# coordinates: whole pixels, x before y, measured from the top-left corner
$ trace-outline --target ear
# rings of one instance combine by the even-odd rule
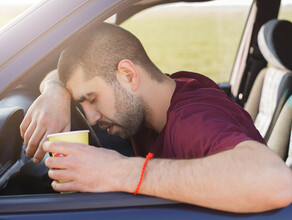
[[[124,59],[119,62],[117,70],[117,79],[121,82],[119,83],[124,83],[130,86],[130,87],[132,91],[136,91],[139,85],[140,81],[140,76],[138,71],[133,62],[127,59]]]

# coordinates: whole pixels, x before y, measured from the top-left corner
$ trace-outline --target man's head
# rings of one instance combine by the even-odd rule
[[[144,122],[146,117],[150,112],[148,107],[140,96],[133,93],[137,88],[140,79],[137,73],[137,69],[142,69],[149,78],[158,82],[162,81],[162,74],[151,61],[148,57],[143,47],[138,39],[130,33],[119,27],[108,24],[102,24],[96,29],[86,34],[68,48],[62,52],[58,65],[59,78],[62,84],[68,88],[74,100],[80,103],[88,120],[92,124],[96,123],[103,128],[108,129],[109,134],[116,134],[126,138],[132,137],[137,132]]]
[[[145,70],[153,80],[161,81],[161,73],[157,67],[152,62],[147,55],[140,41],[131,33],[117,26],[111,24],[103,23],[96,28],[91,30],[80,38],[61,53],[58,65],[59,78],[62,84],[65,85],[72,75],[77,69],[82,69],[85,78],[88,79],[96,75],[103,77],[105,81],[111,84],[116,80],[116,73],[118,65],[121,60],[128,59]]]

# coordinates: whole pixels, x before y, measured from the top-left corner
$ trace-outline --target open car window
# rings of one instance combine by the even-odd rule
[[[250,0],[244,1],[221,0],[198,3],[172,3],[154,7],[141,12],[126,21],[122,23],[122,27],[126,28],[140,39],[153,62],[165,73],[171,73],[182,70],[194,71],[205,75],[217,82],[228,82],[238,47],[252,1]]]

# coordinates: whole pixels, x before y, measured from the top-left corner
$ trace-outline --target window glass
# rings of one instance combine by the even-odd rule
[[[231,0],[218,0],[204,3],[183,3],[169,4],[162,6],[157,6],[146,10],[136,15],[124,22],[121,26],[127,29],[139,38],[142,42],[148,54],[154,63],[165,73],[171,73],[182,70],[197,72],[208,76],[217,82],[224,82],[229,81],[230,74],[247,17],[252,0],[237,1]]]
[[[42,0],[0,0],[0,28],[22,13],[29,8],[41,1],[44,1]]]
[[[288,20],[292,22],[292,0],[282,0],[281,3],[280,11],[279,13],[279,17],[278,15],[279,19],[281,19]]]

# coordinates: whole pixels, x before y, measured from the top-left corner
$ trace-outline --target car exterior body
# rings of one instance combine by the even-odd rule
[[[157,5],[180,1],[150,0],[72,0],[68,1],[49,0],[41,2],[0,31],[0,42],[1,46],[0,57],[0,126],[1,170],[0,185],[1,189],[0,202],[0,219],[7,219],[99,219],[144,219],[148,218],[157,219],[231,219],[235,218],[246,219],[292,219],[292,205],[282,209],[253,214],[240,214],[228,213],[159,198],[123,193],[84,193],[62,194],[52,192],[46,175],[47,169],[43,163],[36,165],[29,159],[25,157],[23,144],[19,132],[19,124],[28,108],[35,98],[39,95],[38,86],[46,74],[55,68],[60,54],[63,49],[85,32],[114,15],[116,15],[116,24],[120,24],[127,19],[140,11]],[[277,17],[281,1],[277,0],[266,1],[258,0],[252,2],[245,28],[240,42],[229,82],[220,85],[229,96],[242,105],[247,96],[259,69],[267,65],[266,61],[260,55],[257,60],[252,59],[251,49],[256,50],[256,36],[261,26],[267,21]],[[91,129],[82,116],[73,117],[78,127],[86,127]],[[258,68],[252,68],[253,64]],[[91,141],[99,142],[96,139]]]

